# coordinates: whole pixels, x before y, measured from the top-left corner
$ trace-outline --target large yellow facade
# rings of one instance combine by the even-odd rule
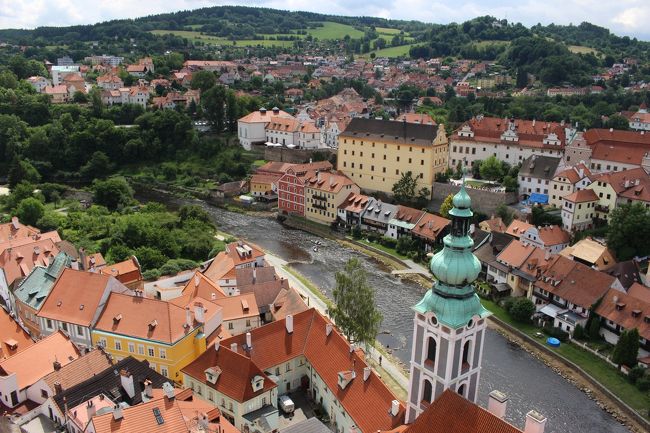
[[[617,196],[616,192],[609,183],[597,180],[590,184],[587,188],[593,190],[599,198],[598,203],[595,209],[596,215],[599,219],[608,220],[608,215],[612,210],[616,208],[616,204]]]
[[[395,140],[390,137],[383,137],[353,138],[343,135],[339,136],[339,145],[337,158],[338,170],[344,173],[364,190],[371,191],[379,191],[392,194],[393,185],[400,180],[402,174],[410,171],[417,180],[417,190],[424,188],[431,190],[436,173],[442,173],[447,169],[448,159],[448,142],[443,125],[439,125],[437,136],[431,144],[424,145],[416,144],[405,144],[403,140]]]
[[[147,360],[152,368],[175,382],[182,383],[181,369],[193,361],[206,350],[206,338],[200,326],[172,344],[142,339],[135,337],[96,330],[92,330],[92,338],[93,346],[102,345],[108,353],[118,360],[131,356],[140,360]]]
[[[331,190],[326,188],[310,187],[305,187],[305,217],[309,220],[319,223],[328,225],[336,221],[338,208],[344,201],[350,193],[360,193],[359,187],[352,183],[345,184],[338,190]]]

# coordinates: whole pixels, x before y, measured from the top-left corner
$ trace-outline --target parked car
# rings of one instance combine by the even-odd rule
[[[279,407],[282,411],[283,412],[287,414],[291,414],[293,413],[295,409],[295,405],[294,403],[288,395],[283,395],[278,398],[278,405]]]

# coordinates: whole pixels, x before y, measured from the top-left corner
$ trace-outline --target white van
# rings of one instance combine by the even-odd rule
[[[278,398],[279,407],[283,412],[287,414],[291,414],[293,413],[295,409],[295,405],[294,403],[288,395],[283,395]]]

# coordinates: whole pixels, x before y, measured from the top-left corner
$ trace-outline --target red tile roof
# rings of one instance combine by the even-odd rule
[[[520,430],[486,410],[448,389],[437,399],[410,425],[405,429],[403,433],[522,433]]]
[[[501,140],[501,136],[510,126],[510,119],[479,116],[472,119],[464,124],[454,133],[453,137],[455,140],[488,142],[500,143],[502,141],[512,146],[518,146],[557,149],[562,149],[564,145],[565,137],[564,127],[559,123],[555,122],[548,122],[514,119],[515,129],[519,140],[515,142]],[[543,144],[543,140],[550,133],[555,133],[563,145],[559,145]],[[459,137],[458,132],[467,124],[474,133],[474,137]]]
[[[39,229],[29,226],[20,223],[17,217],[14,217],[12,221],[4,224],[0,224],[0,243],[10,240],[29,237],[40,233]]]
[[[180,408],[175,399],[170,400],[166,397],[148,401],[148,402],[122,409],[123,418],[115,420],[112,412],[93,417],[91,421],[94,427],[95,433],[111,433],[115,432],[124,433],[176,433],[189,431],[187,424]],[[163,419],[163,423],[158,423],[154,412],[154,408],[158,408],[160,415]]]
[[[354,185],[354,182],[344,175],[339,173],[331,172],[319,172],[306,180],[306,187],[314,189],[318,191],[322,191],[330,193],[338,193],[345,185]]]
[[[389,412],[392,402],[396,398],[376,374],[372,372],[367,381],[363,381],[363,369],[367,366],[363,354],[356,350],[350,352],[350,346],[346,339],[334,328],[328,337],[325,326],[331,323],[313,308],[293,316],[293,333],[286,332],[286,318],[251,330],[252,349],[244,351],[245,335],[235,336],[221,342],[223,347],[220,351],[234,343],[238,343],[238,350],[249,357],[260,369],[266,370],[303,354],[362,432],[368,433],[395,428],[403,423],[405,410],[401,404],[397,417],[391,416]],[[354,369],[356,376],[343,390],[338,386],[338,376],[340,372]]]
[[[229,397],[239,402],[245,402],[278,386],[249,358],[233,351],[229,347],[217,345],[209,348],[195,360],[182,369],[183,373]],[[206,380],[206,371],[209,367],[220,371],[215,385]],[[264,386],[259,391],[254,391],[251,382],[256,375],[264,378]]]
[[[0,308],[0,359],[5,359],[18,353],[34,345],[34,342],[28,333],[2,308]]]
[[[451,221],[440,216],[429,213],[425,213],[412,230],[412,234],[434,241],[438,238],[445,228]]]
[[[598,195],[591,189],[585,189],[581,190],[578,190],[564,197],[565,200],[574,203],[581,203],[595,201],[599,201]]]
[[[524,234],[528,229],[534,226],[526,222],[518,220],[513,220],[507,228],[505,233],[514,237],[518,238]]]
[[[611,288],[615,281],[615,277],[593,269],[583,264],[560,255],[556,255],[550,260],[546,270],[541,275],[535,284],[535,286],[545,290],[557,296],[583,308],[589,308]]]
[[[568,244],[570,241],[570,234],[559,226],[555,225],[545,226],[538,228],[538,233],[540,238],[546,247],[555,245]]]
[[[624,329],[628,329],[637,328],[641,337],[650,341],[650,302],[639,299],[624,292],[614,289],[610,289],[605,295],[596,310],[598,315],[619,325]]]
[[[603,173],[594,180],[609,183],[620,198],[626,198],[635,201],[641,201],[650,202],[650,175],[642,168],[637,168],[615,172]]]

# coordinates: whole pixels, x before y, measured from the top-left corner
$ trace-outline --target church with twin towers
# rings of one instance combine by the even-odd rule
[[[410,369],[410,380],[406,416],[406,424],[411,423],[435,400],[447,389],[454,391],[476,404],[481,369],[487,317],[491,313],[483,307],[473,285],[481,270],[481,264],[472,251],[474,243],[470,235],[470,227],[472,218],[471,199],[463,184],[460,190],[453,198],[453,208],[449,213],[452,221],[450,233],[444,238],[444,248],[433,256],[430,263],[430,268],[436,279],[432,287],[415,307],[413,342]]]

